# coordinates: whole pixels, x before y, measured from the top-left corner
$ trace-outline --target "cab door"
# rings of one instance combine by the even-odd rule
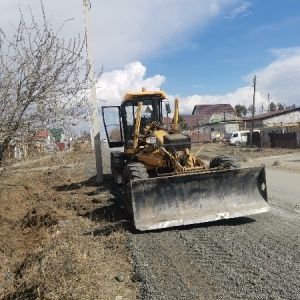
[[[120,106],[103,106],[102,109],[102,113],[104,126],[107,138],[108,143],[110,148],[120,147],[124,146],[123,132],[122,129],[120,113]]]

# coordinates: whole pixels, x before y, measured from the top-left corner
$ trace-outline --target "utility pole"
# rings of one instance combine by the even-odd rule
[[[270,112],[270,94],[268,92],[268,112]]]
[[[253,87],[254,89],[253,96],[252,113],[252,120],[250,136],[250,145],[253,146],[253,137],[254,123],[255,107],[255,101],[256,85],[256,74],[253,79]]]
[[[99,183],[103,182],[103,172],[101,150],[100,129],[98,111],[96,88],[95,76],[94,72],[93,57],[92,42],[90,26],[90,17],[89,12],[90,8],[90,4],[89,0],[83,0],[84,12],[85,18],[85,22],[87,50],[89,70],[89,81],[91,97],[92,107],[92,145],[95,151],[95,155],[97,175],[96,182]]]

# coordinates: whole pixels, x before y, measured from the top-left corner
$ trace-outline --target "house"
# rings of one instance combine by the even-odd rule
[[[182,118],[182,122],[183,124],[182,126],[184,130],[193,130],[198,127],[199,121],[199,117],[196,115],[180,115],[180,118]]]
[[[43,153],[45,149],[45,145],[49,144],[50,139],[49,132],[45,130],[40,130],[38,131],[32,130],[25,133],[21,131],[16,134],[11,140],[9,146],[7,150],[7,157],[13,157],[16,159],[21,159],[25,157],[35,155],[39,153]]]
[[[197,115],[204,119],[213,114],[218,113],[222,113],[226,112],[231,113],[234,115],[235,115],[235,111],[233,107],[229,104],[205,104],[201,105],[195,105],[192,113],[193,115]]]
[[[189,131],[193,134],[200,134],[209,135],[213,132],[219,132],[220,137],[224,136],[224,134],[228,132],[232,132],[238,130],[241,119],[237,117],[234,108],[229,104],[205,104],[203,105],[195,105],[193,110],[192,115],[181,115]]]
[[[280,126],[281,127],[293,125],[299,125],[300,123],[300,107],[296,108],[284,110],[268,112],[263,114],[253,116],[253,127],[257,129],[268,127],[270,128],[272,127],[276,127]],[[243,128],[247,129],[252,128],[252,117],[246,117],[248,118],[243,118]]]
[[[275,111],[253,116],[253,118],[249,117],[243,119],[243,129],[251,129],[253,124],[253,129],[260,129],[261,133],[262,145],[266,147],[300,148],[300,107],[297,108],[290,109],[279,111]]]
[[[163,117],[163,128],[168,129],[168,128],[170,129],[172,127],[173,119],[169,117]]]

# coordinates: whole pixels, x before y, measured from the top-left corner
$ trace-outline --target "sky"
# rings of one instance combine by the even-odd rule
[[[171,0],[90,0],[90,12],[95,69],[99,73],[103,67],[103,72],[97,84],[97,94],[99,107],[103,105],[119,105],[125,92],[130,91],[140,91],[143,86],[148,90],[157,89],[165,90],[172,104],[175,97],[180,99],[180,114],[191,114],[195,105],[206,104],[239,104],[248,107],[253,103],[253,79],[256,74],[256,113],[266,112],[269,102],[300,106],[300,0],[294,0]],[[84,33],[85,27],[83,5],[83,0],[44,0],[46,16],[51,19],[53,25],[59,27],[65,20],[70,19],[64,26],[61,33],[65,38]],[[1,0],[0,9],[0,26],[8,35],[13,33],[12,25],[17,24],[19,16],[18,7],[27,15],[30,7],[37,19],[41,17],[40,0]]]

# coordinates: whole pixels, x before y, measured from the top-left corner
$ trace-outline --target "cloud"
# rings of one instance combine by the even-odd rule
[[[298,83],[300,79],[300,47],[298,48],[274,49],[268,51],[277,58],[273,62],[264,68],[252,72],[244,76],[245,86],[237,88],[235,91],[222,95],[200,95],[198,94],[182,97],[178,94],[172,95],[166,91],[172,105],[175,98],[180,98],[180,112],[183,114],[191,114],[195,105],[202,104],[230,104],[234,107],[237,103],[249,107],[253,102],[253,79],[255,74],[257,76],[256,89],[256,103],[257,111],[260,112],[262,108],[267,109],[268,103],[268,93],[270,94],[271,100],[276,103],[281,102],[287,105],[295,104],[300,106],[300,98],[299,94],[300,90]],[[150,90],[160,89],[166,79],[164,76],[159,74],[151,77],[146,77],[146,67],[137,61],[129,64],[122,69],[109,72],[104,72],[98,83],[97,94],[99,99],[106,99],[106,105],[119,105],[123,96],[126,91],[140,91],[143,86]]]
[[[266,67],[262,69],[254,71],[246,76],[245,77],[246,81],[253,77],[255,73],[257,77],[257,89],[263,96],[266,102],[268,93],[270,94],[270,100],[276,104],[279,102],[289,105],[294,105],[300,106],[300,89],[299,85],[300,77],[300,47],[273,49],[268,51],[277,58]]]
[[[233,107],[238,104],[245,105],[247,108],[251,103],[253,95],[253,88],[249,87],[242,87],[233,92],[223,95],[194,95],[182,98],[180,102],[180,110],[182,114],[191,114],[195,105],[206,104],[231,104]],[[260,98],[260,96],[257,97]]]
[[[129,1],[118,0],[114,1],[108,1],[103,5],[95,3],[94,12],[98,11],[100,15],[92,14],[92,18],[99,18],[100,20],[95,39],[95,53],[97,53],[96,61],[98,65],[103,64],[105,69],[108,70],[132,61],[136,60],[140,61],[151,56],[172,51],[178,51],[184,48],[192,47],[191,37],[194,32],[200,31],[229,4],[237,0],[204,0],[200,1],[188,0],[184,1],[178,0],[146,0],[142,1],[128,0]]]
[[[294,104],[300,107],[300,89],[299,85],[300,77],[300,47],[292,47],[294,48],[272,49],[268,51],[277,58],[266,67],[252,72],[243,77],[246,85],[230,93],[223,95],[194,95],[182,98],[180,104],[180,109],[183,114],[191,114],[194,106],[200,104],[231,104],[233,107],[238,104],[244,105],[248,108],[253,102],[253,92],[254,94],[253,81],[254,75],[256,75],[256,83],[255,104],[257,113],[261,113],[267,110],[269,102],[273,102],[276,104],[280,102],[286,105],[290,106]],[[169,96],[173,99],[175,96]],[[268,93],[270,98],[268,99]]]
[[[127,65],[122,69],[112,71],[103,73],[97,84],[97,94],[99,107],[101,106],[120,105],[122,99],[125,93],[129,91],[141,91],[142,87],[146,87],[147,90],[156,90],[160,89],[166,79],[163,75],[157,75],[149,77],[146,76],[146,67],[139,62],[135,61]],[[167,92],[167,96],[171,103],[171,105],[174,105],[174,99],[179,97],[180,105],[180,114],[191,114],[194,107],[194,105],[203,104],[221,104],[230,103],[233,107],[237,104],[250,105],[252,100],[253,88],[249,86],[250,87],[243,87],[231,93],[224,95],[194,95],[181,98],[180,95],[173,95]]]
[[[141,1],[131,0],[126,1],[122,0],[101,1],[91,0],[91,21],[94,55],[96,63],[96,69],[100,70],[104,64],[104,71],[97,85],[97,93],[98,99],[106,100],[106,102],[99,101],[99,105],[118,105],[126,91],[139,91],[144,85],[148,90],[160,88],[166,80],[163,74],[147,77],[146,68],[141,62],[147,58],[193,46],[192,37],[195,32],[201,32],[217,17],[233,6],[239,4],[226,18],[231,19],[250,13],[251,1],[229,0],[203,0],[199,1],[191,0],[145,0]],[[274,57],[274,61],[264,68],[256,70],[243,77],[247,86],[238,88],[234,91],[225,95],[192,95],[180,98],[180,105],[181,113],[188,114],[192,112],[194,105],[206,103],[215,104],[219,103],[242,104],[248,106],[252,103],[253,91],[252,82],[253,76],[257,74],[257,105],[267,107],[267,94],[270,93],[271,101],[299,105],[300,101],[298,83],[300,78],[300,47],[296,48],[273,49],[269,51]],[[66,0],[62,1],[56,0],[48,1],[44,0],[46,14],[51,20],[55,27],[61,25],[64,20],[73,18],[73,20],[67,23],[62,33],[65,37],[76,36],[77,32],[84,33],[84,18],[82,1]],[[1,0],[0,27],[10,33],[12,29],[8,21],[18,25],[18,0]],[[28,13],[28,4],[32,9],[34,14],[38,19],[41,15],[40,0],[23,0],[20,5],[24,13]],[[167,94],[172,102],[177,95]]]
[[[146,67],[139,62],[135,61],[127,65],[122,69],[103,73],[97,84],[97,96],[99,105],[120,105],[122,99],[125,93],[129,91],[141,91],[142,87],[146,87],[147,90],[154,90],[161,89],[162,84],[165,82],[166,78],[162,75],[157,75],[150,77],[146,77]],[[208,104],[229,103],[233,105],[250,103],[253,91],[253,88],[245,87],[226,95],[194,95],[181,98],[180,95],[174,95],[167,92],[167,96],[173,105],[174,103],[174,99],[179,97],[180,103],[180,110],[182,114],[191,114],[195,104],[196,105],[205,103]],[[107,101],[104,104],[103,100]]]
[[[252,5],[252,3],[248,1],[244,1],[239,7],[237,7],[229,13],[226,17],[226,19],[233,19],[240,15],[243,17],[248,15],[249,13],[249,9]]]
[[[119,105],[125,93],[129,91],[141,91],[143,86],[148,90],[153,90],[160,89],[160,87],[164,82],[166,78],[161,75],[156,75],[152,77],[146,77],[146,67],[141,64],[142,63],[136,61],[129,64],[125,66],[123,70],[116,70],[109,72],[104,72],[101,76],[97,84],[97,95],[98,99],[106,100],[106,105]]]
[[[145,0],[141,1],[131,0],[121,0],[101,1],[91,0],[91,7],[90,11],[94,53],[97,69],[101,69],[102,64],[107,71],[118,68],[132,61],[140,61],[151,56],[171,51],[177,51],[183,48],[192,46],[191,38],[194,33],[202,30],[217,16],[225,9],[239,0],[203,0],[199,1],[189,0]],[[46,16],[50,18],[53,24],[58,26],[67,19],[71,18],[74,20],[67,23],[62,33],[65,37],[74,36],[78,33],[84,34],[84,17],[82,1],[66,0],[62,1],[58,0],[44,1]],[[7,21],[18,24],[18,0],[1,0],[0,27],[8,31],[12,30]],[[28,4],[32,8],[34,16],[41,18],[40,0],[23,0],[20,6],[24,13],[28,15]]]

